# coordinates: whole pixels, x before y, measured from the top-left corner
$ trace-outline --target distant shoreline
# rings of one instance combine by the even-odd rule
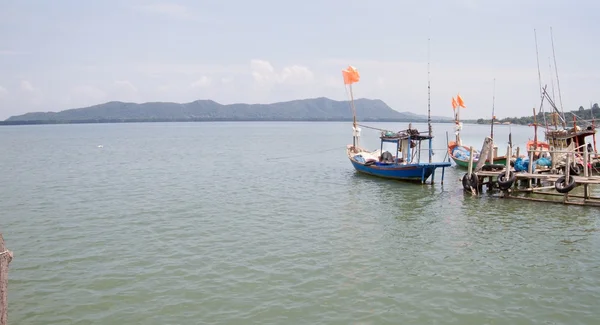
[[[175,122],[179,123],[184,122],[352,122],[352,119],[295,119],[224,119],[212,118],[214,119],[129,119],[99,119],[91,120],[55,121],[24,121],[0,121],[0,126],[34,125],[45,125],[68,124],[107,124],[130,123],[156,123]],[[427,120],[392,119],[376,119],[373,118],[369,119],[360,120],[359,123],[370,122],[392,122],[415,123],[427,123]],[[451,120],[432,120],[431,123],[455,123]]]

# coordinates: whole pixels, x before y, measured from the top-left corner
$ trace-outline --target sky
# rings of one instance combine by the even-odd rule
[[[461,118],[490,117],[493,102],[497,118],[530,115],[540,100],[534,28],[537,34],[541,80],[560,103],[549,32],[552,26],[562,101],[565,111],[600,102],[600,2],[577,0],[506,0],[502,1],[474,0],[319,0],[156,0],[114,0],[92,1],[70,0],[0,0],[0,120],[26,112],[53,111],[89,106],[110,101],[141,102],[156,101],[189,102],[200,99],[211,99],[223,104],[240,103],[267,103],[322,96],[338,100],[348,99],[340,71],[350,65],[357,67],[362,79],[352,87],[355,98],[379,98],[396,110],[427,114],[428,61],[430,66],[431,100],[432,115],[452,116],[451,98],[460,93],[467,107],[461,110]]]

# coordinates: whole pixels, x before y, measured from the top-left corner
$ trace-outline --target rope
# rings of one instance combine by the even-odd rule
[[[357,123],[358,126],[370,129],[381,131],[387,131],[387,130],[379,128],[367,126],[368,125],[359,124]]]
[[[301,155],[284,156],[278,157],[268,158],[265,160],[279,160],[283,159],[296,158],[301,157],[307,155],[305,154],[299,154]],[[321,153],[328,152],[342,149],[347,147],[345,146],[343,147],[337,147],[323,150],[317,151],[313,151],[310,153]]]

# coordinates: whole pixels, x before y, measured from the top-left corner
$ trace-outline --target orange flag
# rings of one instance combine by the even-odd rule
[[[456,109],[458,105],[455,98],[453,96],[452,99],[452,106],[454,110]]]
[[[350,84],[358,82],[360,78],[359,72],[352,66],[348,66],[348,68],[342,71],[344,82],[344,84]]]
[[[458,95],[457,93],[457,102],[460,107],[465,108],[466,108],[466,107],[462,98],[459,93]]]

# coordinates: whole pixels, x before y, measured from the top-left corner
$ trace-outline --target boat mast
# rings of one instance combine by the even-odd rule
[[[495,79],[494,77],[493,84],[493,95],[492,110],[491,129],[490,133],[490,137],[493,141],[494,136],[493,133],[494,122],[495,118]]]
[[[539,54],[538,49],[537,36],[536,29],[534,29],[534,34],[536,53],[536,57],[538,73],[539,89],[541,99],[543,100],[543,96],[541,77],[540,67],[539,60]],[[545,113],[543,110],[543,104],[541,104],[539,109],[543,114],[544,120],[544,122],[547,126],[547,123]]]
[[[594,131],[593,136],[593,148],[595,153],[599,152],[598,151],[596,144],[596,133],[595,116],[593,110],[593,106],[590,101],[590,112],[592,116],[592,130]]]
[[[431,140],[432,134],[431,116],[430,103],[430,89],[431,91],[430,82],[430,35],[428,35],[427,58],[427,73],[428,81],[427,79],[428,85],[428,122],[429,144],[429,163],[433,162],[432,161],[432,138]],[[431,23],[431,18],[429,18],[429,26]]]
[[[534,124],[533,122],[534,130],[534,150],[537,150],[538,146],[537,128],[538,126],[537,121],[537,117],[535,107],[533,109],[533,116]],[[530,149],[532,148],[527,148]]]
[[[350,103],[352,108],[353,114],[353,145],[355,149],[359,146],[358,139],[357,125],[356,118],[356,111],[354,103],[353,95],[352,84],[349,84],[350,99],[351,99]]]
[[[350,104],[353,114],[353,150],[358,150],[356,149],[359,145],[360,129],[357,124],[356,119],[356,110],[354,102],[352,84],[359,81],[360,77],[359,73],[353,66],[349,65],[347,69],[342,70],[342,74],[344,82],[345,89],[348,94],[349,89],[350,100]]]
[[[565,116],[563,106],[561,93],[560,89],[560,85],[556,60],[553,37],[552,27],[550,27],[551,39],[552,49],[554,61],[555,73],[557,81],[557,85],[559,97],[559,100],[563,117],[563,128],[566,128],[565,120]]]

